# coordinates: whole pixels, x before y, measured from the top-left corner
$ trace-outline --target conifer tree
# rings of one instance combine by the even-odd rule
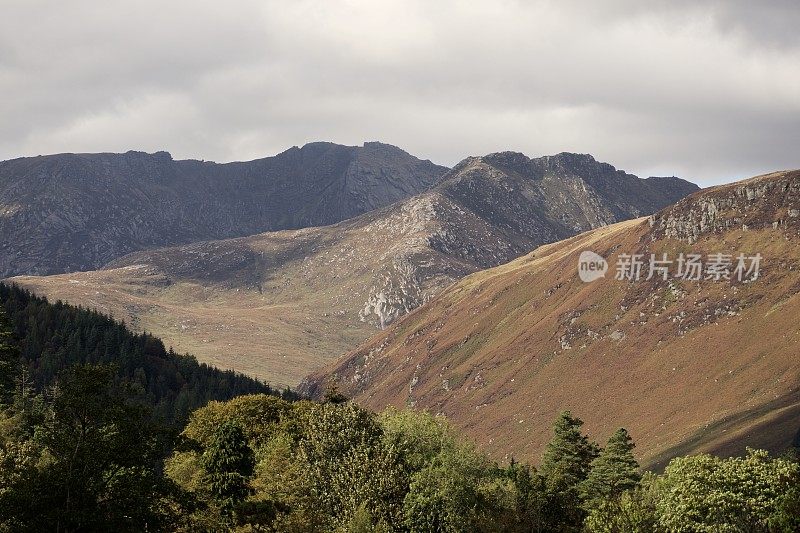
[[[573,417],[569,411],[564,411],[555,422],[553,439],[548,443],[541,466],[541,472],[552,487],[563,489],[576,486],[586,478],[589,472],[590,464],[598,455],[598,446],[581,433],[583,423],[580,419]]]
[[[639,471],[639,465],[633,455],[634,444],[632,439],[624,428],[619,428],[609,439],[606,446],[595,460],[591,464],[591,470],[586,480],[582,483],[581,487],[585,500],[590,501],[603,500],[610,501],[618,499],[625,491],[635,488],[641,479]]]
[[[579,489],[580,485],[588,476],[591,462],[598,456],[598,446],[581,433],[582,421],[565,410],[555,422],[553,438],[546,448],[541,466],[541,471],[548,494],[547,516],[552,524],[562,524],[566,530],[577,530],[581,527],[585,514],[582,508]]]
[[[0,405],[9,403],[13,395],[14,389],[16,372],[19,361],[18,349],[14,341],[12,332],[8,318],[3,308],[0,306]]]
[[[212,494],[225,514],[231,514],[237,505],[243,501],[250,493],[249,480],[253,475],[255,464],[254,454],[249,445],[242,429],[238,424],[232,421],[225,421],[218,427],[203,457],[203,465],[208,475]]]

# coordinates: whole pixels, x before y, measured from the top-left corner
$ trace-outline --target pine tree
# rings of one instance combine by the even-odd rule
[[[591,470],[586,480],[582,483],[581,487],[585,500],[589,501],[602,500],[616,500],[626,491],[635,488],[641,479],[639,471],[639,465],[633,455],[634,444],[629,434],[624,428],[619,428],[609,439],[606,446],[595,460],[591,464]]]
[[[13,396],[15,385],[15,378],[19,361],[19,352],[13,338],[13,335],[8,318],[3,308],[0,306],[0,405],[9,403]]]
[[[550,486],[557,489],[565,489],[571,487],[575,487],[586,478],[589,472],[590,464],[598,455],[598,446],[581,433],[583,423],[580,419],[573,417],[569,411],[564,411],[554,423],[554,437],[547,446],[541,466],[541,473],[547,479]]]
[[[226,421],[217,428],[203,457],[203,466],[208,474],[212,495],[219,504],[224,514],[231,515],[235,509],[250,493],[249,480],[253,475],[255,464],[254,454],[249,445],[242,429],[238,424],[232,421]]]
[[[563,530],[579,530],[585,516],[581,503],[579,488],[581,483],[588,477],[591,462],[598,456],[598,446],[581,433],[582,421],[565,410],[554,423],[554,435],[544,454],[541,469],[548,495],[547,517],[553,527]]]

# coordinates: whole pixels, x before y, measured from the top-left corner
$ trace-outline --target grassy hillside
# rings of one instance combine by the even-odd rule
[[[445,414],[496,457],[514,453],[529,458],[538,457],[547,441],[549,422],[560,409],[569,408],[584,419],[590,435],[604,435],[621,424],[637,436],[639,457],[647,464],[661,464],[671,454],[708,450],[734,454],[750,444],[775,450],[787,447],[800,427],[800,269],[800,172],[787,172],[697,193],[652,217],[634,220],[587,232],[567,240],[542,247],[508,264],[471,275],[328,368],[311,376],[306,390],[318,390],[333,375],[342,389],[370,408],[408,405]],[[612,276],[620,253],[667,254],[674,259],[680,252],[762,254],[761,276],[752,282],[663,280],[617,281]],[[578,256],[587,249],[606,257],[611,267],[608,277],[586,284],[577,277]]]

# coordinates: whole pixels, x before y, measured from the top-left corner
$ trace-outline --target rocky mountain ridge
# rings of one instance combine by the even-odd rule
[[[250,235],[267,231],[329,225],[418,194],[435,185],[447,168],[416,158],[394,146],[373,142],[358,147],[316,142],[263,159],[222,164],[193,160],[175,161],[168,152],[109,154],[61,154],[0,161],[0,277],[18,274],[48,274],[96,269],[117,258],[137,250],[207,240]]]
[[[720,186],[686,198],[651,219],[655,237],[675,238],[690,243],[696,242],[701,235],[711,232],[718,233],[737,228],[744,230],[784,226],[800,219],[800,171],[790,171],[770,174],[743,181],[733,186]]]

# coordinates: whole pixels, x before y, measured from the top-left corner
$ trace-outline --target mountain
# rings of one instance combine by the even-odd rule
[[[358,147],[319,142],[292,148],[276,156],[252,161],[221,164],[194,160],[174,161],[168,152],[110,154],[62,154],[0,161],[0,277],[21,274],[49,274],[96,269],[114,259],[142,249],[214,239],[250,235],[266,231],[328,225],[395,202],[421,192],[433,186],[447,169],[418,159],[394,146],[373,142]]]
[[[444,176],[440,184],[425,193],[331,226],[278,232],[135,253],[111,262],[103,270],[54,276],[13,278],[15,282],[53,299],[62,299],[111,312],[137,328],[154,332],[181,351],[189,351],[220,367],[233,368],[278,384],[296,385],[307,373],[351,349],[400,316],[422,304],[465,275],[512,260],[542,244],[653,211],[697,189],[695,185],[676,178],[639,179],[586,155],[564,154],[534,159],[515,153],[503,153],[466,159]]]
[[[496,457],[515,452],[518,458],[538,459],[551,435],[550,422],[564,408],[585,420],[589,433],[601,440],[623,425],[635,439],[644,464],[661,467],[669,457],[692,452],[740,453],[746,445],[780,451],[800,435],[800,218],[800,170],[772,174],[695,193],[654,215],[599,228],[538,249],[512,262],[470,275],[337,361],[311,375],[302,389],[318,395],[330,379],[338,382],[339,390],[371,408],[408,405],[446,415]],[[580,281],[578,263],[585,250],[598,254],[608,262],[606,275],[590,282]],[[637,253],[645,264],[640,280],[616,280],[617,273],[629,273]],[[654,274],[648,281],[650,255],[675,261],[671,265],[655,263]],[[689,266],[692,254],[700,254],[702,281]],[[603,264],[595,258],[593,271],[585,261],[584,273],[599,275]],[[738,271],[740,253],[745,268]],[[683,271],[689,279],[674,277]]]

